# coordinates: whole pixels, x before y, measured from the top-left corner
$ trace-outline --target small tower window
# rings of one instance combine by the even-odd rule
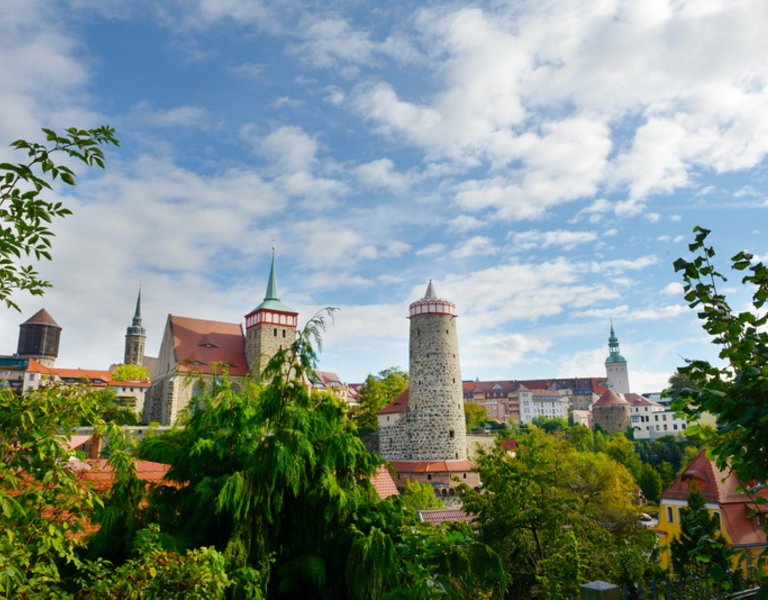
[[[282,331],[282,337],[285,338],[286,338],[286,331],[284,328]]]
[[[428,474],[427,477],[428,480],[431,480],[432,479],[432,475],[430,474]]]
[[[456,438],[455,437],[455,432],[454,430],[450,430],[449,433],[449,437],[452,439]]]
[[[275,328],[274,327],[273,332],[274,337],[277,337],[278,333],[277,334],[277,329]]]

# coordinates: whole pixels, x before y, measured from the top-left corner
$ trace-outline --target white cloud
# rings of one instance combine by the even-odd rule
[[[484,228],[488,226],[488,222],[469,215],[460,215],[448,221],[448,226],[450,230],[459,233],[466,233],[478,229]]]
[[[334,67],[342,63],[364,63],[369,61],[375,45],[368,39],[366,32],[354,29],[346,20],[338,18],[317,19],[313,17],[302,24],[298,33],[304,41],[292,47],[292,51],[304,60],[318,67]]]
[[[205,110],[199,107],[191,106],[180,106],[164,110],[154,108],[150,102],[142,101],[132,107],[131,112],[133,118],[158,127],[173,127],[196,126],[206,125],[208,121],[208,117]]]
[[[470,258],[476,256],[484,256],[496,254],[499,250],[495,247],[493,239],[485,236],[475,236],[463,242],[453,249],[450,254],[453,259],[458,260]]]
[[[597,240],[597,236],[594,232],[580,231],[556,230],[548,231],[530,230],[530,231],[510,233],[508,237],[515,249],[522,250],[527,250],[535,248],[543,249],[555,246],[558,246],[568,250],[572,249],[578,245]]]
[[[402,193],[407,190],[410,184],[409,177],[397,172],[393,161],[387,158],[384,158],[362,164],[355,168],[355,172],[360,181],[365,185],[372,188],[381,188],[388,189],[397,193]]]
[[[445,246],[440,243],[434,243],[419,249],[415,252],[415,255],[420,257],[429,256],[434,256],[445,252]]]

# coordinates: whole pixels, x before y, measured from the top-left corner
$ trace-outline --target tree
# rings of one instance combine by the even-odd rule
[[[638,483],[645,498],[649,501],[655,503],[659,501],[662,488],[662,480],[658,471],[652,466],[646,463],[643,463],[642,470],[639,478]]]
[[[538,416],[533,418],[531,423],[549,433],[552,433],[558,431],[566,431],[569,427],[567,419],[560,417],[552,417]]]
[[[410,507],[415,510],[427,510],[444,508],[444,504],[436,495],[433,487],[427,483],[412,481],[406,482],[404,492],[401,497],[404,506]]]
[[[43,388],[26,393],[22,401],[10,390],[0,390],[0,591],[9,597],[26,597],[30,590],[42,590],[59,582],[61,566],[67,564],[78,567],[82,564],[76,550],[83,545],[82,536],[100,501],[93,489],[83,484],[70,463],[75,454],[65,443],[67,432],[85,420],[103,435],[108,431],[101,416],[103,409],[100,396],[81,386]]]
[[[397,367],[391,367],[379,372],[378,376],[369,374],[360,389],[360,406],[356,415],[356,420],[360,428],[366,430],[377,430],[377,416],[378,412],[396,399],[408,389],[408,374]]]
[[[717,283],[727,281],[712,262],[716,254],[714,248],[705,244],[710,231],[697,226],[694,230],[694,241],[688,248],[694,255],[693,260],[677,259],[674,264],[675,270],[682,273],[686,301],[696,310],[705,330],[720,348],[719,357],[726,363],[722,368],[701,360],[690,360],[677,371],[693,383],[693,389],[682,391],[674,404],[675,408],[686,413],[690,420],[698,420],[706,411],[717,416],[719,431],[712,451],[720,468],[725,469],[731,464],[743,481],[768,479],[768,451],[765,444],[768,434],[768,364],[768,315],[765,308],[768,297],[768,268],[763,263],[754,261],[752,255],[742,251],[731,258],[731,269],[744,274],[740,282],[751,290],[752,297],[749,309],[734,313]]]
[[[130,364],[122,364],[115,367],[112,372],[112,381],[141,381],[149,379],[149,373],[146,367]]]
[[[682,511],[681,534],[671,541],[670,546],[673,569],[681,576],[693,576],[713,582],[727,582],[727,575],[730,568],[730,558],[734,553],[720,532],[719,517],[711,514],[706,507],[705,497],[692,485],[689,491],[687,508]]]
[[[488,419],[487,409],[482,405],[476,402],[470,401],[464,403],[464,410],[466,426],[467,430],[470,431],[481,426],[483,422]]]
[[[53,232],[49,225],[54,219],[63,218],[72,213],[61,202],[45,200],[40,196],[43,191],[52,189],[51,182],[58,178],[67,185],[76,185],[75,172],[67,166],[54,164],[52,155],[62,154],[81,161],[87,165],[105,167],[102,145],[119,145],[112,128],[103,126],[95,129],[83,130],[69,127],[62,136],[49,129],[43,129],[48,144],[34,143],[19,139],[11,144],[14,149],[26,152],[28,161],[16,164],[0,162],[0,272],[0,299],[9,307],[19,310],[18,306],[11,298],[14,292],[23,290],[35,295],[42,295],[50,283],[41,279],[32,266],[18,264],[25,258],[50,260]]]

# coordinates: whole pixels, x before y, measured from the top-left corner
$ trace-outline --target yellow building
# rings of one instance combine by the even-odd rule
[[[720,470],[703,451],[668,488],[661,494],[659,518],[657,533],[660,539],[661,549],[660,557],[663,568],[668,569],[671,563],[670,546],[671,540],[680,535],[682,517],[686,508],[689,491],[694,485],[704,497],[708,511],[717,517],[723,536],[732,547],[738,551],[738,555],[734,560],[734,567],[737,566],[739,556],[748,551],[755,558],[766,546],[765,520],[768,515],[768,505],[760,505],[760,510],[750,495],[740,490],[742,483],[732,472]],[[759,496],[768,499],[768,488],[758,491]]]

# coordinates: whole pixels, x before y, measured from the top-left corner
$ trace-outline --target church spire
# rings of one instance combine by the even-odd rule
[[[611,319],[610,334],[608,339],[609,347],[609,355],[606,360],[606,363],[627,363],[626,359],[620,354],[619,341],[615,333]]]
[[[279,301],[279,299],[275,263],[275,249],[273,246],[272,251],[272,258],[266,294],[264,300],[266,301],[270,300]]]
[[[143,365],[144,348],[146,336],[146,329],[142,326],[141,307],[141,285],[138,292],[135,310],[131,325],[126,330],[125,341],[124,364],[134,364],[139,366]]]

